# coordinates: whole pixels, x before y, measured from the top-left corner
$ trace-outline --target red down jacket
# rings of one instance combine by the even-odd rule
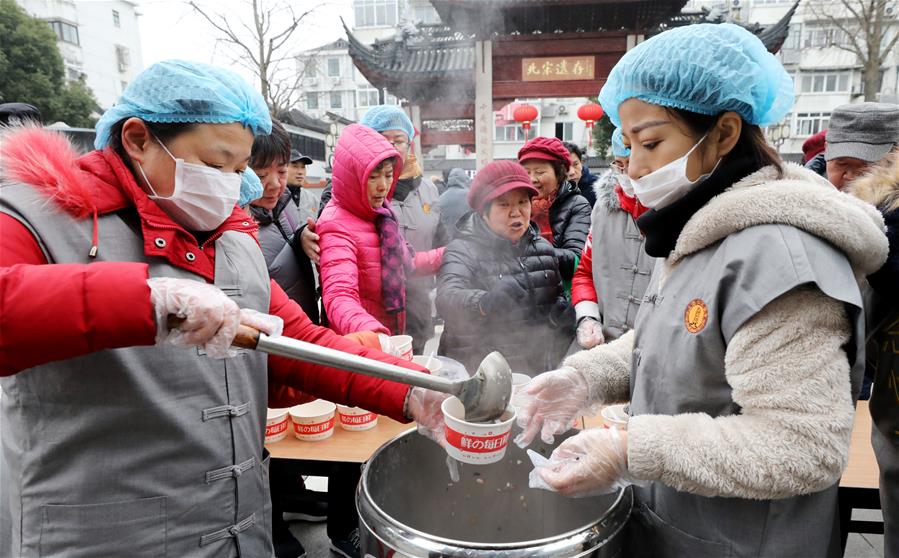
[[[154,345],[156,326],[147,283],[147,265],[133,262],[99,262],[88,264],[48,264],[41,248],[26,226],[9,215],[0,213],[0,375],[11,375],[34,366],[112,348]],[[254,235],[257,227],[237,206],[232,214],[201,246],[192,235],[173,221],[140,189],[123,161],[112,150],[94,151],[79,158],[63,135],[36,129],[24,129],[5,136],[0,153],[4,180],[30,184],[75,218],[91,219],[93,214],[104,214],[133,207],[139,215],[146,255],[166,258],[171,264],[195,272],[198,280],[213,279],[215,260],[214,239],[230,229]],[[404,407],[408,385],[374,379],[336,369],[270,356],[268,369],[270,388],[287,387],[339,403],[360,406],[405,422]],[[420,367],[350,341],[323,327],[316,327],[276,283],[272,282],[269,312],[284,319],[284,335],[422,371]],[[192,251],[197,258],[189,263],[180,256]],[[148,239],[165,238],[164,249]]]

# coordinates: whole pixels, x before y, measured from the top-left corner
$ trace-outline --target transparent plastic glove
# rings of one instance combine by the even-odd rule
[[[627,473],[627,443],[626,432],[621,432],[615,427],[586,430],[568,439],[554,450],[548,461],[533,452],[528,452],[535,467],[529,478],[529,486],[558,492],[568,497],[584,497],[615,492],[619,489],[634,483]]]
[[[319,235],[315,233],[316,221],[310,217],[307,220],[307,224],[300,233],[301,248],[306,255],[314,264],[320,264],[320,256]]]
[[[170,278],[151,278],[147,280],[157,320],[157,344],[167,342],[179,347],[201,346],[210,358],[226,358],[234,354],[229,349],[234,338],[241,320],[241,312],[237,304],[215,286],[193,280]],[[169,314],[184,319],[177,329],[168,330],[167,323]]]
[[[441,405],[451,395],[414,386],[410,393],[407,408],[409,417],[416,421],[418,425],[418,432],[442,446],[445,444],[445,425]],[[433,357],[440,360],[443,365],[434,375],[446,378],[453,381],[463,379],[467,379],[469,375],[463,365],[455,360],[444,357]]]
[[[517,423],[523,430],[515,439],[516,444],[523,448],[529,445],[538,434],[545,443],[552,444],[555,435],[562,434],[572,427],[573,419],[587,412],[588,404],[588,385],[582,374],[572,367],[564,367],[557,370],[546,372],[537,376],[530,381],[524,391],[519,393],[516,398],[519,403],[517,409]]]
[[[240,309],[240,324],[249,326],[262,332],[271,337],[281,336],[283,332],[284,323],[282,318],[250,309]]]
[[[600,322],[593,318],[585,318],[578,324],[576,333],[579,346],[584,349],[590,349],[598,345],[603,344],[605,340],[602,331],[602,326]]]

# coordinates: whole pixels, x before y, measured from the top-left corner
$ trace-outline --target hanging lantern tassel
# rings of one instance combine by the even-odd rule
[[[595,122],[601,119],[604,114],[602,107],[596,103],[587,103],[579,108],[577,112],[578,117],[585,122],[588,133],[588,148],[592,148],[593,129]]]
[[[532,124],[528,121],[524,121],[523,123],[522,121],[522,127],[524,131],[525,139],[526,144],[529,139],[529,132],[531,125]]]

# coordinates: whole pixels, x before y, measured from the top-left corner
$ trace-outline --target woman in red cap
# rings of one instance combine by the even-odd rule
[[[553,245],[562,276],[567,284],[572,278],[589,233],[591,218],[591,208],[589,203],[581,194],[577,186],[566,179],[571,163],[569,152],[558,138],[537,137],[527,143],[518,153],[519,162],[527,172],[533,185],[539,192],[534,201],[531,218],[539,228],[540,235]]]
[[[554,368],[561,359],[574,332],[574,311],[563,295],[556,251],[531,223],[531,199],[539,195],[525,170],[513,161],[496,161],[484,167],[475,177],[467,198],[474,211],[457,226],[459,233],[446,249],[438,278],[436,308],[445,321],[439,353],[460,361],[473,371],[483,357],[495,350],[501,352],[516,372],[535,373]]]

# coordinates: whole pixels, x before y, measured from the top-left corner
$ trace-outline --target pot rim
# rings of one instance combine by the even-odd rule
[[[361,477],[360,484],[361,492],[366,500],[365,504],[377,512],[382,520],[402,530],[410,533],[429,541],[453,547],[481,550],[492,550],[496,551],[521,549],[557,543],[580,536],[585,539],[596,534],[592,529],[616,512],[630,491],[626,488],[619,490],[617,497],[613,503],[602,515],[580,527],[547,538],[507,543],[486,543],[451,539],[430,534],[411,527],[399,521],[384,511],[371,496],[368,484],[368,471],[372,462],[384,452],[389,445],[404,437],[417,433],[416,428],[411,428],[384,443],[376,450],[365,464]],[[622,522],[614,532],[604,538],[610,538],[619,532],[626,522]]]

